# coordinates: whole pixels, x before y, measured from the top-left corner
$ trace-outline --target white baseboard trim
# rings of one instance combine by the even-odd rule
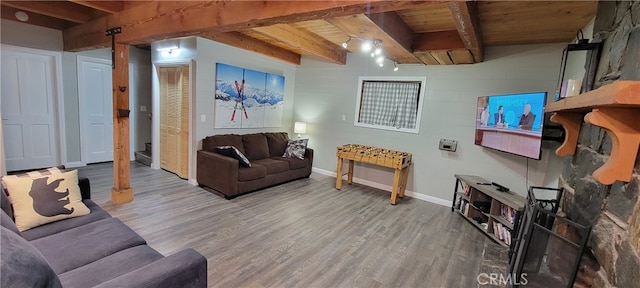
[[[452,207],[452,202],[450,201],[416,192],[407,190],[405,192],[406,196],[410,197],[424,201],[433,203],[448,207]],[[382,184],[368,180],[355,177],[352,180],[356,183],[391,192],[393,187],[389,185]],[[314,167],[313,166],[312,171],[320,174],[332,177],[336,177],[336,173],[332,171],[322,169]]]
[[[199,184],[196,179],[188,179],[188,183],[194,186],[198,186]]]
[[[64,164],[65,168],[74,168],[86,166],[85,164],[84,164],[80,161],[76,161],[74,162],[68,162]]]

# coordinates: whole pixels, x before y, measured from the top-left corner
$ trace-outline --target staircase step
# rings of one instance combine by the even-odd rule
[[[146,151],[137,151],[133,154],[135,154],[135,160],[147,166],[151,166],[151,155],[146,153]]]

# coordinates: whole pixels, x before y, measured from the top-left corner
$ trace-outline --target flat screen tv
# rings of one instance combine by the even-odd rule
[[[546,102],[547,92],[534,92],[532,93],[524,93],[488,96],[479,97],[477,101],[477,110],[475,136],[475,144],[481,146],[538,160],[540,159],[541,152],[542,130],[544,118],[544,106]]]

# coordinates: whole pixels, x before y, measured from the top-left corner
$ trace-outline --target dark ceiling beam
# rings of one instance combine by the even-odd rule
[[[266,56],[297,65],[300,65],[301,55],[254,38],[245,35],[239,32],[226,32],[222,33],[210,32],[207,32],[196,35],[198,36],[235,47],[261,54]]]
[[[375,13],[367,15],[370,20],[375,24],[399,45],[409,52],[413,51],[412,50],[412,46],[413,42],[415,36],[412,30],[397,13],[390,11],[389,12]]]
[[[449,2],[447,5],[452,14],[457,30],[466,48],[470,50],[476,62],[482,62],[484,56],[482,34],[478,13],[477,2]]]

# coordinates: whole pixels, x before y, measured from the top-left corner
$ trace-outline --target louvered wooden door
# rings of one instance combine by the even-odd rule
[[[188,175],[189,112],[189,66],[181,66],[179,67],[163,67],[159,69],[160,95],[160,167],[176,174],[180,177],[186,179]]]

